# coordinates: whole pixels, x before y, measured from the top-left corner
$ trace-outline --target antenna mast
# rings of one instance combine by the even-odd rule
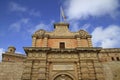
[[[60,8],[60,22],[62,22],[62,17],[61,10],[61,6]]]
[[[66,17],[64,13],[64,11],[61,5],[60,10],[60,22],[66,22]]]

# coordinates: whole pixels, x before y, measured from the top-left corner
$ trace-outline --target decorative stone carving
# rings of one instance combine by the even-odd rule
[[[63,74],[58,76],[53,80],[73,80],[70,76]]]
[[[80,30],[79,32],[79,36],[77,34],[76,37],[78,37],[83,38],[81,39],[91,38],[93,36],[89,35],[89,33],[83,30]]]
[[[33,34],[33,38],[34,36],[38,38],[43,38],[45,34],[45,30],[41,29],[37,31]]]
[[[86,31],[82,30],[80,30],[79,33],[80,36],[85,36],[89,35]]]

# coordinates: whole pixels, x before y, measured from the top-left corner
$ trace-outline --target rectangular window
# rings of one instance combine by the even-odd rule
[[[60,49],[65,49],[65,43],[64,42],[60,42],[60,46],[59,44]]]

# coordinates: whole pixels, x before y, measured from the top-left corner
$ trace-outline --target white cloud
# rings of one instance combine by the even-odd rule
[[[29,14],[30,15],[36,16],[39,17],[41,16],[39,11],[34,11],[36,10],[32,9]]]
[[[76,21],[75,23],[75,21],[71,21],[70,25],[71,24],[70,30],[74,32],[79,30],[80,29],[79,24],[80,23]]]
[[[32,16],[38,16],[36,17],[41,16],[39,11],[33,10],[35,9],[30,9],[27,7],[26,7],[14,2],[10,2],[9,5],[9,7],[10,11],[15,12],[20,12],[25,13]]]
[[[53,20],[48,24],[42,23],[42,22],[38,24],[33,28],[29,29],[28,32],[33,33],[38,30],[41,29],[43,29],[47,31],[52,31],[54,29],[52,28],[53,26],[54,21]]]
[[[36,31],[40,29],[48,30],[49,29],[49,25],[43,24],[45,23],[41,23],[37,25],[36,25],[34,30],[32,31]]]
[[[27,8],[20,5],[14,2],[10,2],[9,7],[11,11],[17,11],[24,12],[28,9]]]
[[[117,12],[117,10],[119,6],[119,0],[66,0],[65,4],[66,10],[66,15],[67,15],[69,20],[73,20],[84,19],[88,18],[90,16],[95,16],[96,18],[96,16],[111,15],[113,17]]]
[[[88,30],[91,26],[92,28],[91,24],[87,23],[82,25],[81,26],[79,21],[77,21],[71,20],[70,23],[70,31],[75,32],[81,29],[86,30]]]
[[[101,27],[96,27],[94,31],[92,33],[93,38],[92,36],[94,46],[98,46],[106,48],[109,48],[120,47],[120,45],[118,45],[120,42],[120,36],[119,38],[120,34],[120,26],[112,25],[109,26],[105,28]]]
[[[85,24],[82,26],[83,31],[84,30],[86,30],[90,28],[91,26],[91,24],[87,24],[89,23]]]
[[[0,63],[2,59],[2,53],[6,52],[5,51],[5,49],[1,48],[0,49]]]
[[[16,22],[11,24],[9,30],[12,30],[18,32],[21,30],[22,25],[27,24],[29,20],[28,18],[24,18]]]

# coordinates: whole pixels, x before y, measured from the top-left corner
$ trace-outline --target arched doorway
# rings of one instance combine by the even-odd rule
[[[62,74],[57,76],[53,79],[56,80],[73,80],[71,77],[65,74]]]

